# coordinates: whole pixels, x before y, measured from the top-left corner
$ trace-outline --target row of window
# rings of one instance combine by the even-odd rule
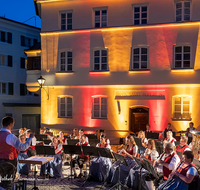
[[[131,66],[131,70],[144,70],[149,69],[149,61],[148,56],[149,58],[149,52],[148,47],[142,46],[138,47],[132,48]],[[174,63],[173,68],[176,69],[187,68],[191,68],[191,47],[187,45],[188,46],[184,45],[180,46],[175,46],[174,49]],[[109,70],[108,63],[108,49],[97,49],[99,50],[94,50],[93,55],[93,70],[96,71],[105,71]],[[63,72],[68,71],[73,71],[73,52],[71,51],[63,51],[61,52],[60,53],[60,58],[59,71]]]
[[[9,95],[14,95],[14,83],[10,83],[0,82],[0,94]],[[20,84],[20,96],[31,95],[38,96],[38,94],[35,94],[27,90],[27,86],[24,84]]]
[[[13,65],[13,57],[10,55],[0,54],[0,66],[5,66],[12,67]],[[21,57],[20,58],[20,68],[24,68],[23,69],[27,68],[27,62],[25,58]]]
[[[173,119],[180,120],[190,120],[191,118],[191,97],[189,96],[174,96],[173,99]],[[108,98],[105,96],[94,96],[96,97],[92,97],[92,118],[106,119],[107,117]],[[58,117],[63,118],[72,118],[73,116],[73,97],[69,96],[64,96],[66,97],[59,97],[58,104]]]
[[[190,17],[191,9],[190,11],[191,4],[190,6],[190,1],[180,1],[175,3],[175,7],[176,13],[175,12],[176,18],[176,22],[189,21],[191,16]],[[143,25],[148,24],[148,5],[133,5],[133,25]],[[108,8],[95,8],[93,9],[94,19],[94,28],[103,28],[107,27],[108,17]],[[72,30],[73,28],[72,26],[73,12],[70,10],[71,11],[61,12],[60,16],[61,26],[61,30]]]

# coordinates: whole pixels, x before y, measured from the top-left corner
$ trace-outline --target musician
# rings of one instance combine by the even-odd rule
[[[61,156],[62,148],[62,144],[60,143],[59,142],[57,137],[55,135],[52,139],[52,142],[48,145],[54,146],[55,151],[55,155],[49,155],[49,157],[54,157],[54,159],[41,166],[41,169],[40,174],[41,178],[49,177],[50,178],[61,178],[63,176],[62,171],[62,160]]]
[[[129,134],[126,138],[126,144],[124,148],[120,151],[120,154],[124,155],[125,158],[128,165],[129,166],[126,166],[122,164],[120,164],[120,180],[123,185],[126,181],[127,176],[128,177],[130,169],[135,166],[135,160],[132,158],[138,156],[138,148],[133,137],[130,135]],[[112,165],[107,181],[113,183],[111,184],[116,184],[118,180],[118,172],[117,167],[118,169],[118,163],[116,163]]]
[[[176,149],[176,151],[184,153],[182,152],[186,151],[190,151],[190,149],[187,143],[188,141],[188,137],[186,136],[181,136],[180,139],[180,143]]]
[[[138,138],[141,138],[142,144],[143,147],[146,148],[148,142],[146,137],[145,139],[145,133],[143,131],[139,131],[138,134]]]
[[[187,190],[190,185],[190,188],[188,189],[197,189],[198,187],[194,180],[197,180],[198,172],[194,164],[192,164],[192,163],[194,156],[192,152],[190,151],[185,151],[184,153],[183,151],[182,161],[176,169],[170,175],[170,179],[165,182],[159,186],[158,190],[162,190],[166,189],[171,190],[177,189],[175,190]]]
[[[167,129],[166,127],[162,132],[162,140],[164,140],[165,139],[164,134],[168,132],[168,131],[172,131],[171,127],[171,123],[168,123],[167,125]]]
[[[36,146],[36,140],[37,142],[35,135],[32,139],[31,144],[31,146]],[[26,131],[26,138],[28,139],[30,135],[32,132],[33,131],[29,129],[27,130]]]
[[[79,138],[83,135],[85,135],[84,132],[83,128],[82,130],[81,128],[79,131]],[[85,141],[88,143],[89,143],[89,140],[87,136],[86,137]]]
[[[74,158],[74,160],[73,158],[71,162],[72,168],[74,172],[74,178],[79,178],[83,177],[83,171],[82,173],[83,167],[84,161],[85,163],[88,159],[88,156],[83,154],[82,152],[82,155],[79,155]],[[80,139],[80,142],[79,142],[75,145],[80,146],[91,146],[87,143],[89,142],[86,142],[86,136],[84,135],[82,135]],[[76,169],[75,168],[75,164],[77,163],[80,169],[80,173],[77,177]]]
[[[147,123],[146,128],[145,132],[144,130],[145,136],[146,137],[147,137],[147,133],[151,133],[153,132],[149,129],[151,128],[149,123],[148,125]]]
[[[59,140],[62,145],[64,144],[67,145],[67,140],[64,136],[64,132],[62,131],[60,131],[59,134]]]
[[[101,132],[100,133],[99,140],[101,136],[104,135],[106,136],[105,130],[101,130],[103,131]],[[106,143],[110,144],[110,140],[106,138]]]
[[[41,128],[40,130],[40,134],[45,134],[45,132],[46,132],[44,128]]]
[[[180,161],[180,159],[179,157],[173,149],[174,148],[172,143],[166,143],[164,149],[164,153],[160,155],[160,157],[156,160],[155,165],[155,166],[157,169],[158,173],[163,173],[163,176],[165,180],[167,180],[169,176],[170,173],[176,168]]]
[[[188,137],[193,137],[193,133],[192,135],[191,131],[197,131],[196,127],[195,129],[194,127],[194,123],[192,122],[189,123],[189,128],[187,128],[185,136],[186,135]]]
[[[153,139],[148,139],[147,148],[145,151],[144,155],[139,156],[142,158],[145,158],[153,164],[154,164],[154,163],[157,159],[159,156],[158,152],[156,150],[155,143]]]
[[[70,139],[79,139],[79,132],[77,128],[75,128],[74,130],[73,128],[73,132],[70,136]]]
[[[0,166],[1,168],[7,164],[7,165],[12,166],[8,172],[7,170],[5,175],[1,175],[2,178],[6,176],[7,175],[8,179],[12,174],[13,180],[3,181],[1,182],[0,187],[1,187],[7,190],[11,190],[13,185],[14,178],[15,178],[17,163],[17,153],[16,149],[20,151],[25,151],[30,145],[32,137],[33,139],[34,134],[30,134],[30,136],[26,142],[25,143],[21,143],[20,141],[15,135],[11,134],[11,130],[13,129],[15,121],[14,120],[12,117],[7,116],[2,119],[2,128],[0,132],[0,146],[1,144],[0,153]]]
[[[20,128],[19,131],[19,135],[23,134],[24,133],[24,129],[22,128]]]
[[[174,138],[173,139],[173,135],[172,131],[169,131],[165,134],[167,134],[167,138],[164,140],[164,143],[172,143],[173,145],[174,147],[175,145],[175,143],[173,143],[177,140]]]
[[[105,181],[108,175],[112,164],[109,158],[101,157],[96,157],[92,159],[90,167],[90,173],[92,177],[96,179],[96,180],[100,182]],[[97,144],[96,147],[101,147],[109,149],[111,149],[111,146],[106,141],[106,137],[105,135],[101,135],[100,139],[100,143]]]
[[[24,160],[28,158],[29,156],[27,154],[28,149],[24,151],[18,151],[17,155],[17,162],[18,162],[17,165],[17,172],[21,175],[28,175],[30,168],[30,164],[20,163],[18,161],[20,160]],[[26,134],[24,133],[20,135],[19,138],[21,143],[25,143],[26,141]]]

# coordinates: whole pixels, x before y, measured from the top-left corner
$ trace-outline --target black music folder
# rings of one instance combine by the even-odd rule
[[[72,154],[70,155],[75,154],[81,155],[82,153],[81,146],[73,145],[63,145],[64,153],[67,154]]]
[[[159,133],[150,132],[152,133],[150,133],[149,131],[147,134],[147,139],[159,139]]]
[[[113,156],[110,150],[111,149],[100,147],[96,147],[99,154],[99,156],[109,158],[113,158]]]
[[[79,139],[68,139],[67,142],[68,145],[76,145],[79,141]]]
[[[35,146],[36,154],[37,155],[55,155],[55,151],[54,146],[47,146],[43,145],[45,146]]]

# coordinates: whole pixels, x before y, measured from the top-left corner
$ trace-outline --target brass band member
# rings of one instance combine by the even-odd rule
[[[19,131],[19,135],[23,134],[24,133],[24,129],[22,128],[20,128]]]
[[[79,138],[83,135],[85,135],[86,137],[85,141],[88,143],[89,143],[89,139],[88,138],[84,133],[84,131],[85,130],[81,129],[79,131]]]
[[[159,173],[163,173],[164,179],[167,180],[169,176],[169,175],[177,166],[180,161],[180,159],[178,155],[177,155],[175,151],[173,151],[173,144],[171,143],[166,143],[164,149],[164,153],[160,155],[160,157],[156,160],[155,165],[156,168],[157,166],[157,170]]]
[[[178,148],[177,146],[176,151],[184,153],[182,152],[186,151],[190,151],[190,149],[187,143],[188,141],[188,137],[184,136],[181,136],[180,141],[180,145],[178,145]]]
[[[186,135],[188,137],[193,137],[193,133],[192,135],[191,131],[197,131],[196,127],[195,129],[194,127],[194,123],[192,122],[189,123],[189,128],[187,128],[185,136]]]
[[[164,141],[164,143],[172,143],[173,145],[174,147],[175,145],[175,143],[173,143],[177,140],[174,138],[173,139],[173,135],[172,131],[169,131],[166,133],[167,137]]]
[[[88,160],[88,156],[83,154],[82,152],[82,155],[79,155],[74,158],[74,160],[73,158],[71,162],[73,171],[74,173],[74,178],[79,178],[83,177],[83,171],[82,173],[83,167],[84,162]],[[79,142],[75,145],[80,146],[91,146],[87,143],[89,142],[86,142],[86,136],[84,135],[82,135],[80,139],[80,142]],[[77,163],[80,169],[80,173],[77,177],[76,169],[75,168],[75,164]]]
[[[67,140],[64,136],[64,132],[62,131],[60,131],[59,134],[59,140],[62,145],[64,144],[67,145]]]
[[[192,152],[190,151],[185,151],[184,153],[183,151],[182,161],[176,169],[170,175],[170,179],[165,182],[159,186],[158,190],[180,190],[188,190],[189,185],[190,183],[190,189],[194,189],[193,190],[198,188],[197,186],[198,184],[194,182],[197,181],[198,172],[194,164],[192,164],[192,163],[194,156]]]
[[[25,151],[30,145],[32,137],[33,139],[34,134],[30,134],[30,136],[26,142],[25,143],[21,143],[20,141],[15,135],[11,134],[11,130],[13,129],[15,121],[14,120],[12,117],[7,116],[2,119],[2,128],[0,132],[0,146],[1,144],[0,153],[0,167],[2,168],[7,165],[10,166],[11,166],[8,172],[7,170],[6,173],[2,174],[1,175],[2,178],[6,176],[9,178],[10,176],[11,178],[12,176],[13,180],[3,181],[1,182],[0,186],[7,190],[11,190],[13,185],[13,181],[14,179],[15,178],[17,163],[17,153],[16,149],[20,151]]]
[[[148,142],[146,137],[145,139],[145,133],[143,131],[139,131],[138,134],[138,138],[141,138],[142,144],[143,147],[146,148]]]
[[[79,139],[79,132],[77,128],[75,128],[74,130],[73,128],[73,132],[70,136],[70,139]]]
[[[149,129],[151,128],[149,123],[148,125],[147,123],[146,128],[145,132],[144,130],[145,136],[147,139],[147,133],[151,133],[153,132]]]

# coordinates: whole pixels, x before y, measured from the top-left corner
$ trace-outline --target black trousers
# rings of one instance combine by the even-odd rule
[[[72,159],[71,163],[73,169],[74,168],[76,163],[78,164],[79,168],[83,168],[84,161],[85,163],[88,159],[88,157],[79,157],[78,155],[78,158],[77,158]]]
[[[1,159],[0,157],[0,170],[1,180],[0,187],[2,187],[7,190],[12,190],[13,186],[16,173],[17,169],[17,159],[11,160],[5,159]]]

